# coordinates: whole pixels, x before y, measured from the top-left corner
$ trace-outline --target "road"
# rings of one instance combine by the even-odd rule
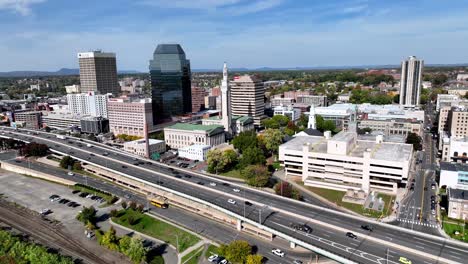
[[[139,160],[133,160],[132,156],[109,148],[77,146],[80,142],[74,138],[65,141],[55,138],[49,134],[30,135],[12,131],[8,136],[28,141],[34,141],[47,144],[53,149],[69,154],[79,159],[91,162],[119,172],[134,176],[146,181],[172,189],[209,202],[242,216],[244,212],[243,199],[256,203],[245,208],[245,216],[253,221],[258,221],[266,226],[305,242],[359,263],[385,263],[388,256],[388,263],[398,263],[399,256],[404,256],[411,259],[413,263],[441,263],[425,255],[429,253],[456,263],[463,263],[460,254],[468,253],[467,247],[451,241],[426,236],[421,233],[414,233],[401,229],[397,229],[386,224],[377,224],[367,219],[354,217],[302,203],[289,200],[247,188],[235,186],[242,191],[238,193],[233,193],[233,185],[220,180],[181,171],[172,171],[156,163],[146,161],[139,165],[135,165]],[[308,223],[314,227],[312,234],[297,232],[289,227],[291,222],[304,223],[304,218],[309,219]],[[374,232],[366,232],[359,227],[364,223],[372,223],[376,226]],[[359,236],[355,241],[345,236],[346,231],[351,231]],[[229,197],[235,197],[238,203],[232,205],[226,202]],[[208,187],[210,182],[217,183],[216,187]],[[407,249],[411,249],[421,253],[408,252]]]
[[[160,209],[149,204],[145,196],[117,185],[111,184],[107,181],[75,173],[72,177],[63,169],[32,161],[17,159],[13,156],[8,156],[10,157],[4,161],[20,166],[43,172],[54,176],[84,184],[116,195],[120,197],[130,197],[125,200],[132,201],[145,206],[150,209],[150,213],[178,224],[200,235],[208,238],[219,243],[228,243],[234,240],[239,239],[248,241],[258,249],[258,253],[270,260],[266,262],[275,264],[282,263],[279,259],[271,253],[271,247],[277,247],[286,253],[286,257],[281,260],[286,260],[291,262],[296,259],[300,259],[304,261],[311,258],[315,258],[315,254],[311,252],[307,253],[296,252],[289,249],[286,242],[273,244],[241,232],[236,231],[233,227],[229,227],[225,225],[175,207],[170,207],[167,209]]]
[[[441,235],[437,227],[438,224],[436,216],[432,211],[431,196],[436,194],[435,190],[433,190],[431,186],[435,181],[435,170],[437,167],[436,161],[437,149],[431,133],[425,128],[432,127],[432,123],[435,117],[433,113],[434,109],[434,105],[430,102],[426,105],[425,113],[423,143],[423,149],[420,153],[422,162],[416,166],[417,170],[410,181],[414,183],[414,190],[408,190],[408,193],[400,204],[398,219],[399,220],[393,223],[406,228],[420,231],[426,233],[436,235]]]

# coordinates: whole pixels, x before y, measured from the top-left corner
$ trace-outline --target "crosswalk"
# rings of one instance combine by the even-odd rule
[[[403,219],[397,218],[397,221],[405,223],[419,225],[433,228],[437,228],[437,226],[438,225],[429,223],[417,221],[407,219]]]

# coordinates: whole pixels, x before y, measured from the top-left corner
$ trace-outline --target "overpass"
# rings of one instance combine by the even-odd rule
[[[292,246],[297,245],[311,250],[342,263],[397,263],[400,256],[408,258],[414,263],[464,263],[463,256],[468,253],[468,247],[460,242],[449,240],[346,214],[329,209],[285,198],[204,175],[183,170],[174,170],[165,165],[137,157],[95,142],[91,143],[95,146],[91,148],[86,147],[87,142],[81,142],[78,138],[58,139],[53,134],[5,128],[0,136],[15,138],[20,140],[47,144],[54,152],[71,156],[82,161],[111,171],[141,184],[138,188],[148,186],[189,199],[197,203],[211,207],[238,220],[238,225],[241,229],[244,223],[266,231],[290,241]],[[314,228],[310,235],[290,228],[290,223],[307,223]],[[373,232],[366,232],[359,227],[363,224],[372,224],[375,228]],[[353,232],[359,238],[355,240],[346,237],[345,232]],[[234,205],[226,202],[230,198],[238,201]],[[246,206],[244,201],[249,201],[252,205]],[[233,188],[237,188],[241,192],[233,192]],[[216,182],[216,186],[209,185]]]

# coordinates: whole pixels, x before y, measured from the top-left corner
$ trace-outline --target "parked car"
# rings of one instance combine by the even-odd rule
[[[208,259],[209,262],[214,262],[219,256],[215,254],[216,255],[211,255]]]
[[[228,199],[228,203],[233,204],[233,205],[236,204],[236,201],[232,199]]]
[[[241,192],[240,191],[240,189],[234,188],[233,191],[237,193]]]

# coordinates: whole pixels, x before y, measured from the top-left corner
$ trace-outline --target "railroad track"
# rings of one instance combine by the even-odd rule
[[[44,220],[41,216],[26,209],[16,207],[12,204],[0,199],[0,222],[3,222],[30,236],[40,243],[56,249],[60,249],[64,255],[68,255],[80,260],[84,263],[97,264],[107,263],[109,262],[83,247],[83,244],[70,237],[70,235],[63,232],[60,226],[52,224]]]

